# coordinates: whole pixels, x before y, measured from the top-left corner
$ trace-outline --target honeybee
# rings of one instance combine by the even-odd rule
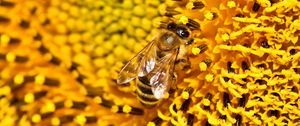
[[[183,49],[188,42],[193,39],[190,38],[190,30],[184,25],[172,22],[167,24],[166,28],[161,28],[159,33],[135,56],[122,68],[117,79],[117,84],[125,84],[129,82],[134,79],[136,79],[137,92],[137,96],[141,103],[147,106],[152,107],[156,105],[160,99],[164,97],[165,93],[169,91],[170,87],[176,83],[176,75],[174,71],[175,67],[175,62],[180,61],[188,61],[184,58],[186,57],[182,58],[185,54],[187,52]]]

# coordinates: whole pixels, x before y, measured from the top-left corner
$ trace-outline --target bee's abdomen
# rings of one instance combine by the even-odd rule
[[[149,79],[146,77],[138,77],[138,79],[136,79],[137,90],[137,94],[138,98],[142,104],[144,104],[146,106],[152,107],[156,105],[158,101],[159,100],[155,98],[151,89],[151,86],[149,84]]]

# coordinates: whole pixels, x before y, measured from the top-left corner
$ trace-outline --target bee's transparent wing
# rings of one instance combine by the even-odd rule
[[[178,53],[178,49],[174,50],[171,54],[165,56],[161,59],[159,63],[155,69],[148,74],[151,75],[150,82],[151,88],[154,95],[156,99],[160,99],[163,98],[164,94],[169,90],[170,86],[174,83],[173,72],[175,60]]]
[[[125,84],[129,82],[134,79],[138,74],[138,76],[142,76],[149,72],[154,68],[155,64],[155,49],[154,47],[155,41],[152,41],[149,43],[135,56],[122,68],[118,76],[117,83],[120,84]]]

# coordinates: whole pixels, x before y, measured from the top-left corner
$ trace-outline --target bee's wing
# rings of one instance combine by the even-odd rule
[[[135,56],[122,68],[118,76],[117,83],[120,84],[124,84],[129,82],[134,79],[135,79],[136,76],[143,76],[149,72],[154,68],[155,64],[155,48],[154,44],[156,44],[156,42],[154,41],[152,41],[149,43]]]
[[[178,53],[178,49],[175,50],[170,54],[163,57],[155,69],[148,74],[151,75],[150,82],[151,88],[154,95],[156,99],[160,99],[163,98],[164,94],[168,91],[170,87],[174,82],[173,74],[174,68],[174,64]]]

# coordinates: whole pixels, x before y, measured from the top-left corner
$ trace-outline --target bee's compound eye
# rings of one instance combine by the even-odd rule
[[[182,37],[180,38],[185,38],[189,37],[189,33],[190,34],[188,30],[187,29],[183,27],[179,27],[176,32],[178,36]]]
[[[172,23],[170,23],[167,25],[167,29],[173,31],[175,31],[177,26],[173,21]]]

